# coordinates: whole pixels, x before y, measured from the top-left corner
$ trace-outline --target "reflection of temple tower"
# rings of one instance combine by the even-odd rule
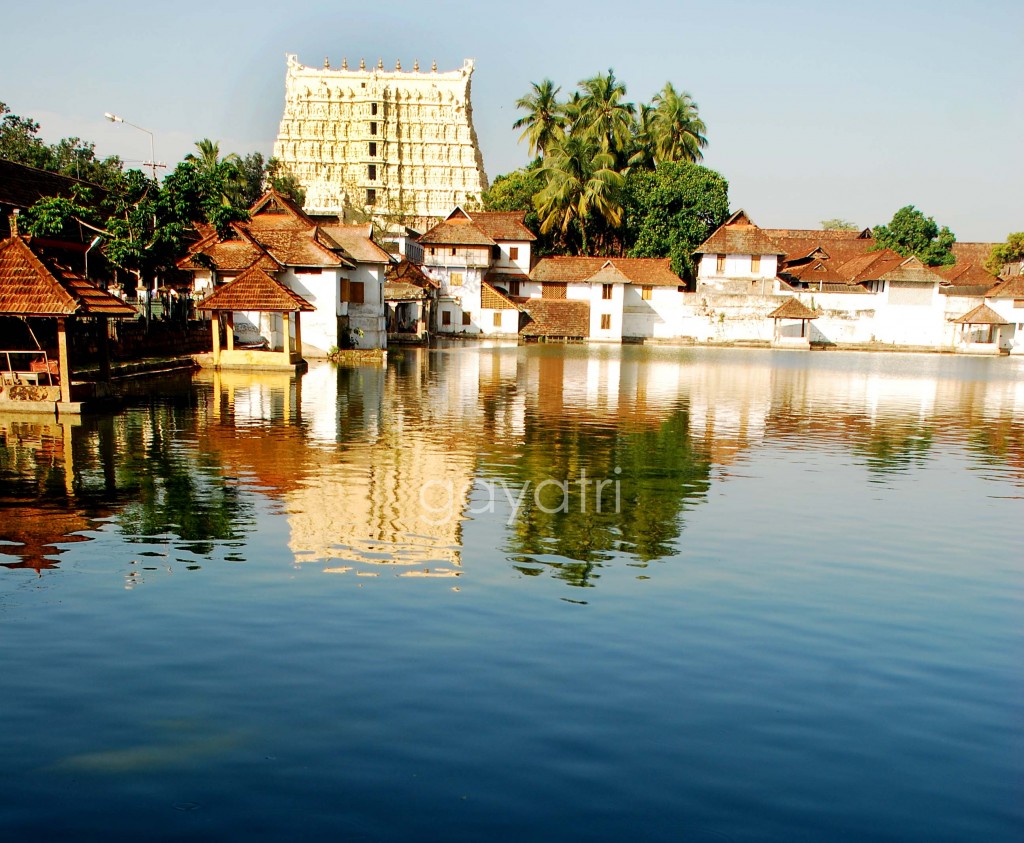
[[[307,476],[299,487],[286,495],[291,533],[289,545],[298,562],[325,562],[329,571],[345,572],[354,568],[358,574],[381,570],[382,566],[398,566],[402,575],[458,575],[454,569],[461,565],[461,524],[474,478],[474,461],[469,455],[450,452],[443,444],[412,435],[399,443],[381,443],[377,446],[360,446],[347,452],[343,461],[333,461]]]
[[[293,56],[288,57],[285,108],[273,154],[299,181],[306,192],[305,210],[309,213],[339,215],[350,209],[418,218],[443,216],[457,205],[475,204],[488,186],[472,120],[470,93],[473,62],[468,59],[460,69],[450,72],[421,72],[416,64],[412,71],[385,71],[381,63],[374,69],[349,70],[345,61],[340,69],[305,67]]]

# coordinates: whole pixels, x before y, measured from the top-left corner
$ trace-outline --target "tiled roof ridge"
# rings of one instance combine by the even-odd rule
[[[34,252],[21,236],[13,236],[0,243],[0,254],[8,248],[16,248],[20,253],[22,258],[27,260],[43,281],[47,282],[65,301],[68,308],[66,312],[69,316],[79,309],[81,300],[70,293],[57,279],[52,272]]]

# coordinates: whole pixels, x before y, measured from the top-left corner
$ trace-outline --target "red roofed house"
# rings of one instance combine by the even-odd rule
[[[673,338],[680,335],[685,295],[683,281],[671,271],[669,258],[548,257],[540,260],[530,273],[529,281],[521,285],[519,302],[528,319],[522,330],[524,336],[571,338],[616,342],[626,339]],[[564,325],[559,327],[556,314],[563,312]],[[572,306],[559,308],[558,302],[571,302]],[[538,334],[534,321],[543,326],[543,333]]]
[[[445,219],[419,237],[424,271],[440,285],[434,325],[430,327],[438,333],[501,336],[517,336],[519,329],[519,310],[506,299],[520,295],[520,286],[528,281],[531,264],[531,244],[536,238],[523,223],[525,212],[467,212],[457,207]]]
[[[236,311],[230,319],[235,326],[253,324],[274,351],[282,351],[287,347],[306,356],[325,357],[331,349],[352,344],[364,348],[382,348],[387,345],[383,288],[386,268],[394,259],[374,242],[371,225],[318,224],[284,196],[270,190],[250,210],[250,221],[233,225],[225,238],[209,232],[177,266],[192,272],[197,298],[211,293],[249,270],[256,269],[308,304],[300,338],[293,335],[298,322],[281,315],[287,311]],[[291,334],[285,338],[285,325]]]

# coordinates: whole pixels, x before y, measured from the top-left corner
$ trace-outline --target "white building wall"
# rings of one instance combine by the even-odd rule
[[[281,283],[314,305],[316,311],[301,314],[302,356],[325,357],[331,349],[339,345],[337,310],[342,269],[326,268],[318,273],[304,272],[300,269],[287,268],[277,277]],[[280,323],[276,322],[274,332],[277,336],[271,341],[277,348],[283,339],[280,335]]]
[[[623,335],[623,314],[624,284],[610,284],[612,294],[610,299],[603,299],[603,289],[605,285],[600,283],[591,284],[568,284],[568,298],[586,298],[583,292],[589,290],[590,310],[590,340],[621,342]],[[610,315],[610,328],[601,327],[603,315]],[[578,290],[581,295],[572,295]]]
[[[499,255],[492,263],[492,268],[499,271],[528,273],[530,269],[530,241],[498,241]],[[517,257],[514,261],[510,255],[510,248],[517,248]]]

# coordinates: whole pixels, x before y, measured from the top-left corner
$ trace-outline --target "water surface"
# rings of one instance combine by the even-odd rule
[[[467,347],[393,352],[387,368],[316,365],[302,378],[224,374],[137,384],[118,414],[57,424],[51,419],[0,418],[0,825],[6,839],[149,839],[1017,841],[1024,833],[1022,494],[1024,490],[1024,363],[1004,358],[652,348]]]

